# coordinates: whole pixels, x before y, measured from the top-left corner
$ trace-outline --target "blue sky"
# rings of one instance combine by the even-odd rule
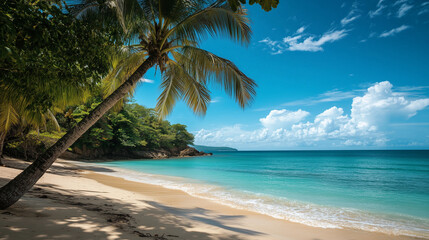
[[[205,117],[197,117],[182,103],[178,103],[173,112],[167,119],[172,122],[186,124],[189,130],[196,135],[195,144],[236,147],[242,150],[339,149],[429,149],[429,38],[429,1],[396,0],[318,1],[281,0],[278,8],[266,13],[257,6],[247,6],[253,32],[251,44],[246,48],[224,39],[208,39],[201,47],[231,60],[245,73],[258,83],[257,95],[251,106],[243,110],[217,86],[211,86],[212,101]],[[154,108],[159,92],[160,75],[151,70],[144,78],[151,80],[140,85],[135,94],[136,103]]]

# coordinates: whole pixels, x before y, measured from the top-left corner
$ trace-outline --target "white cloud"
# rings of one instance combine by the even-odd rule
[[[318,96],[305,99],[288,102],[282,104],[282,106],[308,106],[326,102],[333,102],[340,101],[346,99],[350,99],[356,96],[357,96],[358,92],[362,91],[363,90],[345,91],[340,91],[337,89],[336,89],[329,91],[318,95]]]
[[[143,78],[142,77],[140,81],[144,83],[154,83],[154,80]]]
[[[396,6],[403,3],[405,3],[409,0],[398,0],[392,5],[395,6]]]
[[[405,3],[403,4],[402,4],[397,13],[397,17],[400,18],[404,16],[413,6],[411,5],[409,5]]]
[[[390,141],[384,132],[392,120],[406,120],[415,115],[429,105],[429,98],[423,98],[414,100],[406,98],[406,95],[392,90],[392,84],[386,81],[375,84],[367,89],[363,95],[353,98],[349,116],[341,108],[334,106],[317,115],[313,121],[304,121],[310,114],[304,110],[290,111],[285,109],[273,110],[264,118],[260,118],[261,128],[251,131],[242,129],[240,125],[213,130],[202,129],[196,133],[195,140],[196,144],[244,146],[259,146],[264,145],[268,148],[292,148],[310,146],[319,147],[370,146],[382,146]]]
[[[418,15],[421,15],[429,12],[429,1],[425,2],[424,1],[421,5],[422,9],[418,12]]]
[[[357,2],[354,2],[351,10],[346,17],[344,17],[341,21],[341,23],[343,27],[348,24],[354,21],[360,17],[360,15],[356,13],[358,13],[357,4]]]
[[[386,31],[380,34],[379,37],[388,37],[393,36],[409,28],[410,27],[406,25],[402,25],[402,26],[392,29],[388,31]]]
[[[404,95],[400,92],[393,92],[391,83],[387,81],[376,84],[368,89],[367,93],[362,97],[357,97],[353,99],[351,114],[352,119],[359,122],[364,122],[371,126],[381,127],[381,123],[384,123],[388,118],[393,116],[400,117],[402,116],[408,118],[414,116],[419,111],[429,105],[429,98],[411,101],[406,99]]]
[[[259,43],[264,43],[270,49],[272,54],[275,55],[283,53],[284,49],[278,41],[273,41],[268,37],[264,39],[259,41]]]
[[[270,50],[272,55],[280,54],[286,51],[307,51],[314,52],[323,50],[323,45],[328,43],[337,41],[348,35],[346,29],[325,32],[321,37],[317,38],[308,34],[304,34],[305,27],[300,27],[294,35],[284,37],[282,41],[276,41],[272,40],[268,37],[264,39],[259,41],[259,43],[264,43]]]
[[[313,36],[305,38],[303,41],[297,41],[301,39],[301,36],[297,36],[292,38],[288,37],[284,39],[284,43],[289,47],[287,49],[290,51],[309,51],[314,52],[323,50],[322,46],[327,43],[334,42],[341,39],[347,35],[346,30],[339,30],[335,31],[332,31],[324,33],[320,38],[316,40]]]
[[[375,10],[369,11],[369,13],[368,13],[371,19],[372,18],[373,18],[382,14],[382,12],[386,7],[387,6],[383,5],[384,0],[379,0],[379,1],[377,5],[377,9]]]
[[[294,124],[299,122],[306,118],[309,114],[309,112],[304,111],[300,109],[297,111],[289,111],[285,109],[281,109],[283,110],[272,110],[265,118],[261,118],[260,121],[264,127],[270,129],[287,128],[293,125]]]
[[[360,17],[360,15],[355,15],[357,16],[348,16],[342,19],[341,22],[342,26],[344,26],[352,22]]]
[[[259,41],[261,43],[265,43],[270,46],[275,46],[277,43],[277,41],[273,41],[268,37],[264,39]]]
[[[420,11],[419,10],[418,15],[422,15],[429,12],[429,9],[424,9]]]
[[[301,27],[298,29],[297,29],[296,33],[299,34],[303,33],[305,31],[306,27],[303,26]]]
[[[213,99],[211,99],[210,103],[217,103],[221,101],[221,97],[217,97]]]

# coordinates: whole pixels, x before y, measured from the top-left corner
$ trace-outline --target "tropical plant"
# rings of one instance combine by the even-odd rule
[[[102,75],[106,74],[109,69],[108,55],[114,49],[112,35],[103,29],[95,30],[90,26],[82,21],[77,21],[72,15],[64,13],[65,5],[59,0],[48,1],[26,0],[16,0],[0,2],[0,56],[0,160],[0,164],[4,142],[11,127],[18,124],[32,126],[36,129],[45,125],[47,118],[55,123],[54,110],[81,101],[93,86],[97,85]]]
[[[24,105],[26,101],[19,101],[13,102],[8,99],[5,93],[0,99],[0,165],[5,165],[2,160],[3,154],[4,143],[10,129],[15,126],[19,125],[21,129],[25,127],[30,127],[34,128],[38,132],[41,127],[47,128],[47,122],[49,121],[53,123],[53,125],[57,131],[60,131],[60,128],[53,112],[55,112],[54,110],[48,109],[42,112],[38,109],[28,109],[28,105]],[[58,110],[56,107],[52,109]],[[0,92],[2,91],[0,87]]]
[[[177,100],[182,98],[195,113],[204,114],[210,101],[210,97],[207,85],[211,82],[219,84],[243,107],[249,104],[255,93],[255,82],[238,69],[232,62],[200,48],[199,44],[206,36],[225,36],[239,43],[246,45],[250,42],[251,32],[249,22],[244,9],[240,8],[234,12],[226,1],[216,1],[208,4],[204,1],[192,0],[142,0],[138,2],[133,0],[113,0],[105,2],[101,7],[114,7],[127,39],[133,40],[136,44],[129,46],[133,56],[139,56],[136,64],[130,64],[131,56],[114,69],[116,77],[126,66],[133,66],[126,79],[118,79],[122,83],[93,110],[75,126],[20,174],[0,189],[0,209],[5,209],[14,203],[27,191],[31,188],[53,163],[57,157],[69,147],[112,107],[132,90],[147,71],[154,66],[158,67],[162,73],[161,92],[156,108],[160,117],[166,116],[172,109]],[[85,2],[80,8],[90,11],[96,11],[101,8],[90,7],[98,4]]]
[[[249,4],[251,5],[255,4],[255,3],[260,5],[265,11],[269,11],[273,8],[276,8],[279,2],[279,0],[249,0]],[[229,3],[231,7],[234,11],[240,7],[242,3],[243,4],[246,4],[246,0],[228,0]]]
[[[146,108],[138,104],[126,102],[120,111],[109,111],[72,145],[72,149],[87,156],[101,157],[108,154],[124,153],[125,156],[127,152],[131,154],[135,151],[144,150],[163,150],[173,152],[181,151],[189,145],[193,143],[194,136],[186,130],[186,126],[179,124],[171,124],[165,120],[160,121],[156,112],[152,109]],[[63,129],[68,127],[70,128],[75,125],[85,117],[97,105],[102,101],[99,97],[95,97],[83,105],[77,106],[69,110],[66,115],[59,114],[59,121]]]

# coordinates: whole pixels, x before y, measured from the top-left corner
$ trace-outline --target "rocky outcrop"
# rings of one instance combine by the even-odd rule
[[[98,150],[90,150],[86,148],[80,149],[74,147],[72,152],[68,151],[59,156],[64,159],[74,160],[85,159],[89,160],[98,159],[160,159],[174,157],[182,157],[205,156],[209,156],[213,154],[209,153],[201,152],[192,147],[187,147],[184,149],[171,149],[167,150],[161,149],[155,150],[133,149],[124,149],[120,151],[107,152]]]
[[[180,150],[179,156],[182,157],[200,156],[209,156],[213,154],[211,153],[206,153],[202,151],[201,152],[192,147],[188,147],[181,151]]]
[[[157,159],[167,158],[172,156],[170,152],[163,150],[153,150],[149,151],[149,150],[147,151],[134,151],[132,152],[133,156],[137,157],[138,158]]]

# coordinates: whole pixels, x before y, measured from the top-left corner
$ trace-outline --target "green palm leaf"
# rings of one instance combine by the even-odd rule
[[[235,64],[228,60],[218,56],[205,50],[190,46],[188,46],[181,49],[182,55],[180,56],[180,60],[189,71],[192,72],[204,81],[208,81],[212,80],[221,85],[229,95],[233,96],[240,106],[244,108],[245,106],[250,104],[256,94],[255,89],[256,85],[255,81],[248,77],[242,72],[238,68]]]
[[[210,93],[206,86],[204,82],[199,82],[196,78],[186,71],[183,65],[174,61],[171,61],[171,70],[174,71],[174,77],[178,78],[183,84],[182,94],[181,96],[187,104],[196,114],[200,115],[204,115],[207,109],[207,107],[211,99],[210,97]],[[164,112],[159,116],[163,117],[165,116],[170,112]]]
[[[181,96],[184,89],[184,85],[183,83],[177,74],[178,73],[171,64],[169,64],[163,74],[163,78],[161,83],[161,87],[162,91],[160,95],[157,100],[156,110],[160,116],[165,116],[169,114],[174,106],[176,102]]]
[[[167,37],[171,35],[175,38],[182,40],[189,40],[198,42],[200,41],[209,35],[213,37],[215,36],[228,37],[233,40],[242,44],[248,45],[250,41],[252,32],[250,28],[248,19],[245,10],[235,11],[237,12],[232,11],[228,4],[225,2],[221,3],[217,2],[210,6],[194,13],[183,20],[173,27],[167,34]]]
[[[7,132],[12,126],[18,124],[19,122],[19,116],[17,112],[10,102],[6,102],[2,101],[0,105],[0,132],[3,133]]]

